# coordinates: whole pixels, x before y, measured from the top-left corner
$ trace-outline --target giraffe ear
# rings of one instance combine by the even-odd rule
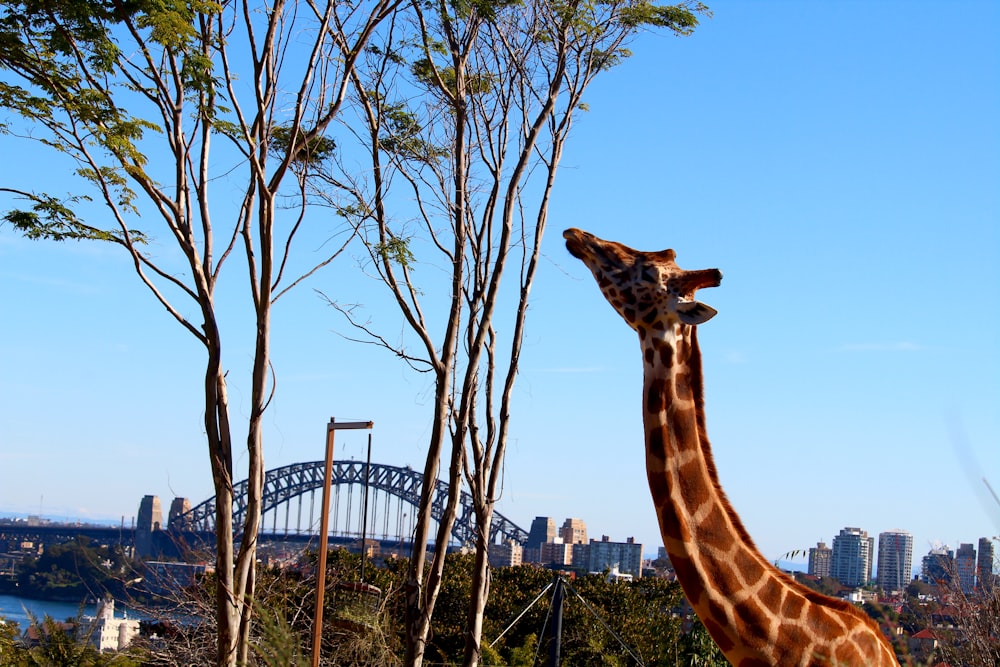
[[[716,315],[718,311],[708,305],[695,301],[683,302],[677,304],[677,313],[682,323],[690,325],[697,325],[706,322]]]

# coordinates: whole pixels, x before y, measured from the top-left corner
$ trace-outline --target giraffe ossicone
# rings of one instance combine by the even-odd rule
[[[787,666],[810,667],[891,667],[899,664],[886,637],[871,618],[850,603],[820,595],[783,574],[759,553],[719,484],[705,425],[701,360],[696,327],[714,317],[716,310],[694,299],[698,289],[719,286],[722,275],[717,269],[686,271],[677,266],[673,249],[644,253],[575,228],[564,231],[567,249],[591,270],[604,296],[639,337],[644,366],[642,403],[646,446],[646,472],[664,543],[687,599],[730,663],[742,667]]]

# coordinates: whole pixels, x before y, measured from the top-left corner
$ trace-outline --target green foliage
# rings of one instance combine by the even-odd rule
[[[195,0],[189,2],[181,0],[146,0],[135,5],[141,12],[137,18],[136,23],[139,27],[150,30],[150,40],[172,51],[182,51],[199,39],[194,26],[198,15],[214,15],[221,11],[220,3]]]
[[[520,0],[450,0],[450,6],[456,18],[468,20],[474,18],[489,21],[494,21],[499,10],[510,7],[521,7],[524,3]]]
[[[417,81],[433,91],[440,90],[451,96],[457,96],[459,92],[455,68],[451,66],[438,66],[428,59],[423,58],[415,61],[411,66],[411,71]],[[480,72],[472,73],[466,72],[463,83],[465,94],[469,96],[482,95],[490,92],[499,80],[497,76],[489,72]]]
[[[59,74],[55,60],[65,57],[71,58],[81,51],[86,54],[89,65],[98,71],[109,72],[118,50],[106,26],[115,20],[115,10],[112,4],[85,0],[68,0],[60,2],[5,2],[6,11],[0,15],[0,63],[38,61],[39,65],[49,65],[38,70],[37,74]],[[45,48],[32,54],[34,42]]]
[[[392,237],[385,242],[376,244],[373,249],[377,255],[385,261],[393,263],[403,267],[410,267],[414,260],[414,256],[409,247],[409,243],[410,239],[406,239],[398,237]]]
[[[586,605],[567,590],[564,614],[562,653],[565,664],[628,665],[634,662],[631,656],[592,614],[597,613],[646,664],[673,664],[683,621],[672,614],[682,598],[678,584],[650,577],[632,582],[609,583],[602,576],[583,576],[571,583],[587,601]],[[361,557],[338,548],[328,554],[328,570],[323,656],[340,664],[387,664],[383,657],[400,654],[403,644],[403,588],[408,563],[403,559],[390,559],[366,569],[365,581],[382,589],[382,604],[376,622],[337,625],[347,600],[338,590],[338,584],[359,581]],[[552,580],[553,572],[531,566],[491,569],[491,582],[481,645],[483,665],[531,666],[535,654],[548,656],[551,589],[531,609],[524,610]],[[263,626],[257,655],[268,664],[285,665],[292,656],[287,638],[299,638],[299,655],[307,654],[311,619],[311,582],[299,580],[287,573],[266,574],[262,589],[270,592],[258,599]],[[448,557],[434,617],[434,633],[429,639],[426,660],[433,663],[460,664],[465,645],[465,625],[469,606],[474,554],[453,554]],[[308,612],[303,616],[294,617],[295,600]]]
[[[681,595],[679,586],[663,579],[645,578],[629,582],[610,583],[601,575],[587,575],[576,579],[572,585],[592,609],[575,597],[568,597],[565,612],[563,650],[595,664],[629,664],[635,661],[630,653],[634,653],[647,663],[662,663],[673,657],[682,622],[672,611],[680,605]],[[629,648],[623,647],[619,640],[605,628],[605,623]],[[595,618],[592,610],[597,612],[601,620]]]
[[[538,635],[531,633],[524,637],[522,645],[518,646],[512,647],[509,654],[509,667],[531,667],[534,665],[536,649],[538,641]]]
[[[32,240],[45,239],[57,241],[72,240],[95,240],[115,242],[121,242],[119,237],[111,232],[94,228],[83,223],[77,216],[72,205],[90,199],[86,197],[71,197],[64,201],[46,194],[20,193],[33,204],[30,209],[14,209],[7,212],[0,219]],[[133,240],[140,243],[145,242],[145,237],[141,233],[133,232]]]
[[[95,597],[108,593],[119,597],[124,591],[122,581],[129,565],[123,552],[119,550],[92,546],[87,538],[80,537],[64,544],[50,546],[36,559],[28,559],[19,564],[16,573],[17,582],[20,594],[41,599],[59,600],[77,603],[89,597]]]
[[[499,652],[492,648],[487,643],[483,643],[480,648],[481,649],[480,664],[487,667],[493,666],[500,667],[509,667],[509,663],[503,659]]]
[[[57,621],[46,615],[41,621],[32,618],[27,640],[24,644],[15,646],[7,658],[0,645],[0,667],[139,667],[141,660],[128,653],[117,653],[101,654],[89,641],[91,628],[86,625],[80,617],[64,622]]]
[[[423,129],[416,116],[412,113],[402,104],[383,106],[383,121],[386,133],[379,137],[379,145],[382,150],[406,159],[428,164],[435,162],[448,155],[448,150],[433,145],[424,139],[421,135]]]
[[[795,577],[796,581],[824,595],[831,597],[838,597],[844,588],[837,580],[831,577],[823,577],[817,578],[797,573]]]
[[[292,161],[302,164],[315,164],[327,159],[332,155],[336,148],[335,140],[320,136],[312,136],[307,141],[303,139],[304,132],[300,129],[295,139],[296,144],[293,153]],[[291,150],[292,130],[291,126],[281,126],[271,129],[271,147],[282,156]]]
[[[634,665],[632,656],[604,626],[610,627],[646,665],[674,665],[676,655],[683,665],[719,666],[717,648],[697,621],[686,636],[683,631],[684,620],[674,615],[682,597],[678,584],[659,578],[646,578],[630,582],[608,583],[603,576],[587,575],[570,581],[586,604],[567,589],[564,607],[562,653],[564,665]],[[333,665],[372,665],[397,664],[405,643],[403,591],[407,568],[406,559],[388,559],[366,565],[364,583],[378,587],[382,593],[376,606],[367,605],[363,619],[351,611],[358,598],[343,594],[343,585],[360,582],[361,557],[339,548],[328,553],[322,655]],[[530,566],[493,569],[481,647],[483,665],[532,666],[536,654],[547,657],[549,648],[551,588],[530,610],[524,610],[553,579],[552,571]],[[294,571],[264,569],[259,573],[257,597],[253,603],[257,621],[251,643],[255,664],[282,667],[304,664],[310,652],[313,623],[314,581]],[[453,554],[448,557],[426,658],[429,663],[460,664],[464,650],[466,618],[469,606],[474,554]],[[191,625],[184,640],[158,647],[155,664],[207,664],[205,654],[184,654],[194,642],[194,633],[205,632],[210,623]],[[91,665],[86,648],[67,646],[66,636],[82,638],[87,628],[65,627],[36,654],[61,655],[72,664]],[[186,592],[198,605],[185,607],[186,616],[199,607],[210,618],[213,580],[207,576],[196,590]],[[75,560],[69,554],[81,552],[79,546],[66,545],[45,562],[62,569]],[[5,646],[0,632],[0,651]]]
[[[164,60],[179,63],[179,77],[186,91],[197,98],[214,97],[213,63],[203,50],[197,26],[198,17],[212,16],[222,10],[218,2],[167,0],[137,0],[125,3],[106,3],[93,0],[57,0],[53,2],[22,1],[4,3],[0,11],[0,108],[24,120],[21,127],[46,129],[21,130],[21,135],[75,159],[81,166],[75,171],[124,212],[137,213],[131,179],[145,179],[146,153],[140,145],[146,132],[161,132],[161,127],[147,118],[134,115],[121,105],[121,93],[154,95],[154,91],[141,89],[145,78],[135,76],[135,68],[118,46],[118,35],[131,30],[143,35],[139,48],[154,62],[159,56],[149,50],[159,46]],[[78,239],[142,242],[141,234],[116,234],[88,226],[54,195],[32,194],[33,207],[8,211],[2,218],[30,238],[55,240]],[[0,123],[0,134],[14,134],[16,125]],[[204,119],[212,120],[212,113],[199,103]],[[78,194],[67,199],[73,204],[87,198]]]
[[[914,598],[924,595],[926,596],[934,593],[934,586],[923,581],[915,577],[907,586],[905,591],[907,596]]]
[[[686,667],[727,667],[729,663],[699,620],[695,617],[691,629],[681,639],[679,643],[679,665]]]
[[[256,628],[261,637],[250,646],[265,667],[295,667],[306,662],[302,654],[302,643],[284,612],[291,607],[286,604],[282,604],[280,599],[269,599],[266,605],[254,604],[259,621]]]
[[[22,651],[19,640],[20,634],[18,623],[7,621],[2,617],[0,617],[0,667],[24,667],[28,664],[26,654]]]
[[[643,1],[633,3],[620,9],[619,17],[623,25],[633,28],[647,27],[652,28],[665,28],[678,35],[685,36],[692,34],[698,23],[698,14],[708,14],[708,7],[700,2],[690,4],[669,5],[665,6]]]

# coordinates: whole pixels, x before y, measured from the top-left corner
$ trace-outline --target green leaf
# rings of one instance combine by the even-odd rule
[[[662,6],[647,2],[639,2],[621,9],[619,17],[624,26],[635,28],[644,27],[651,27],[666,28],[682,36],[691,35],[698,24],[697,13],[708,14],[708,7],[698,2],[693,7],[686,5],[676,5]]]
[[[30,209],[14,209],[5,213],[0,220],[9,224],[26,237],[32,240],[51,240],[55,241],[76,240],[96,240],[124,244],[125,240],[120,232],[103,230],[85,224],[77,215],[71,205],[84,201],[90,201],[89,196],[69,197],[65,202],[47,194],[17,193],[33,202]],[[129,230],[130,241],[140,244],[148,243],[147,235],[134,230]]]
[[[405,267],[411,267],[415,258],[409,247],[409,239],[397,237],[393,237],[384,243],[375,244],[374,251],[384,260]]]
[[[304,136],[309,133],[300,129],[294,138],[295,144],[293,149],[291,145],[293,139],[291,126],[279,126],[272,129],[270,137],[270,145],[272,150],[283,155],[292,150],[292,161],[302,164],[315,164],[329,158],[336,149],[336,142],[332,139],[317,135],[305,141]]]

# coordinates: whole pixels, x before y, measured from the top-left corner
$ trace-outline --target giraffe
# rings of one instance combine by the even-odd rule
[[[759,552],[721,489],[706,432],[701,361],[695,328],[715,316],[716,310],[693,299],[696,289],[720,285],[722,274],[716,269],[685,271],[677,266],[673,249],[644,253],[575,228],[564,231],[568,251],[589,267],[605,297],[639,337],[644,365],[643,420],[646,439],[646,474],[665,546],[687,599],[729,662],[738,667],[777,666],[886,667],[898,665],[894,652],[874,621],[852,604],[818,594],[777,570]]]

